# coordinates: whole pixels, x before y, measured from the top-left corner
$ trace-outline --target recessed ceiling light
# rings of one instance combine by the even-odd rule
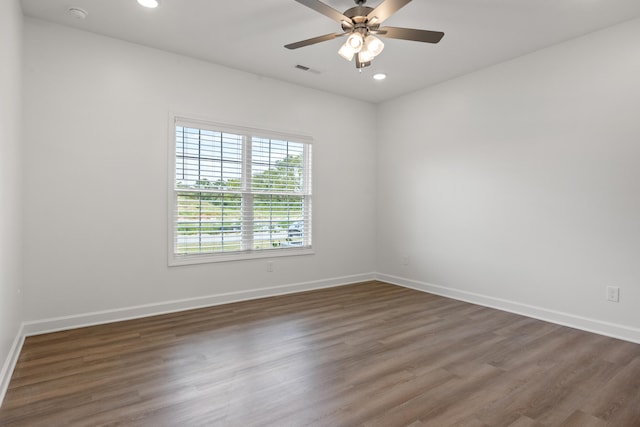
[[[387,75],[383,73],[378,73],[373,75],[373,79],[378,80],[382,80],[386,79]]]
[[[157,0],[137,0],[139,4],[145,7],[150,8],[154,8],[158,7],[159,4]]]
[[[71,7],[67,10],[68,14],[77,19],[84,19],[88,16],[88,12],[80,8],[75,7]]]

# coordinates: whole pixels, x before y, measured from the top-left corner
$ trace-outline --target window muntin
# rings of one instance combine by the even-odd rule
[[[175,178],[172,187],[172,221],[173,246],[170,256],[170,264],[215,261],[269,255],[283,255],[296,254],[311,248],[311,145],[307,138],[277,134],[246,128],[233,128],[198,122],[194,123],[175,118],[174,173]]]

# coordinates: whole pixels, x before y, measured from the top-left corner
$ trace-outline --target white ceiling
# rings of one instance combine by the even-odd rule
[[[295,50],[284,49],[285,44],[341,30],[336,22],[292,0],[161,0],[158,9],[144,9],[134,0],[21,0],[25,15],[116,38],[201,59],[258,74],[371,102],[380,102],[443,81],[624,21],[640,17],[640,0],[414,0],[386,21],[385,25],[442,31],[446,34],[439,44],[432,44],[386,39],[384,52],[374,60],[372,66],[358,73],[353,62],[349,63],[337,55],[342,38]],[[353,0],[325,0],[327,4],[342,12],[355,5]],[[85,20],[79,20],[66,13],[68,7],[79,7],[90,13]],[[388,73],[387,81],[377,82],[370,77],[376,72]],[[317,72],[303,72],[294,67],[299,63]],[[368,6],[375,7],[381,0],[369,0]]]

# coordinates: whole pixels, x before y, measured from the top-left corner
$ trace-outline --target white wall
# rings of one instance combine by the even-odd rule
[[[640,339],[640,109],[640,20],[635,20],[381,104],[379,111],[378,188],[378,239],[377,268],[388,280],[600,330],[606,330],[609,322],[623,327],[607,331],[616,335],[628,327],[626,338]],[[605,301],[605,285],[619,285],[621,301],[617,304]],[[409,266],[402,265],[403,256],[410,256]]]
[[[375,106],[172,54],[31,19],[25,19],[25,141],[26,145],[25,238],[25,316],[28,321],[269,287],[308,282],[319,284],[355,280],[374,271],[374,248],[375,166]],[[266,273],[266,260],[221,263],[168,268],[167,263],[167,151],[169,111],[208,117],[215,121],[305,134],[314,137],[314,255],[275,259],[274,273]],[[348,182],[358,191],[344,191],[344,182]]]
[[[615,334],[626,328],[632,338],[640,340],[640,317],[634,303],[640,296],[640,147],[639,143],[640,72],[640,20],[633,21],[375,106],[155,50],[27,18],[25,32],[25,320],[32,321],[297,283],[328,284],[362,277],[377,269],[382,279]],[[317,255],[275,260],[275,273],[266,273],[265,260],[169,268],[166,264],[167,134],[168,111],[189,112],[218,121],[313,135],[314,139],[314,244]],[[621,287],[621,302],[615,305],[604,300],[605,284]],[[347,192],[340,188],[346,179],[360,192]],[[404,256],[410,256],[409,266],[401,265]],[[369,129],[378,122],[378,135]]]
[[[0,87],[0,404],[4,393],[12,363],[12,347],[18,334],[22,318],[21,273],[22,269],[21,222],[22,208],[21,189],[22,163],[21,118],[22,26],[22,13],[18,0],[0,1]]]

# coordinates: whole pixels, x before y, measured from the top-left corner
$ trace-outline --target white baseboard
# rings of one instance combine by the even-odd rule
[[[89,326],[164,314],[230,303],[311,290],[334,287],[369,281],[375,278],[374,273],[368,273],[286,285],[212,295],[129,307],[40,320],[24,322],[24,335],[29,336]]]
[[[376,273],[375,276],[377,280],[417,290],[454,299],[514,313],[565,326],[640,344],[640,329],[627,326],[584,317],[508,300],[432,284],[386,274]]]
[[[21,325],[17,333],[10,350],[0,372],[0,408],[3,402],[13,373],[24,342],[25,336],[23,330],[24,326]]]

